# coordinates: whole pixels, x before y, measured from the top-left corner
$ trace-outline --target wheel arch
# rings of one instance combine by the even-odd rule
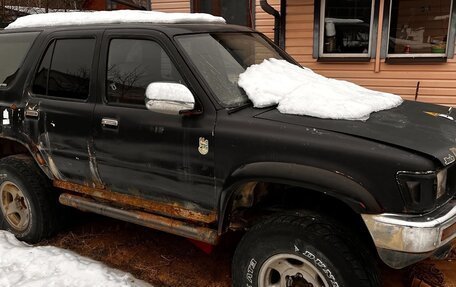
[[[52,175],[48,169],[46,163],[37,147],[28,144],[15,138],[9,137],[0,137],[0,159],[4,158],[8,156],[22,154],[26,155],[32,158],[47,177],[51,179],[53,178]]]
[[[382,209],[371,193],[370,193],[359,183],[337,171],[330,171],[315,167],[289,163],[273,162],[259,162],[245,165],[235,170],[227,180],[223,190],[219,205],[219,216],[220,220],[219,225],[219,232],[223,233],[229,223],[231,214],[232,213],[236,198],[243,197],[245,198],[254,197],[259,193],[265,193],[261,188],[257,188],[259,184],[265,184],[286,187],[294,192],[312,200],[320,196],[341,204],[348,207],[356,214],[367,213],[380,213]]]

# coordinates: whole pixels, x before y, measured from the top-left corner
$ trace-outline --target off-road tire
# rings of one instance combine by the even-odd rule
[[[314,213],[306,212],[300,212],[291,214],[277,215],[267,219],[251,228],[244,236],[236,249],[232,266],[233,287],[265,287],[259,286],[260,278],[260,270],[275,257],[287,254],[299,259],[300,262],[304,262],[319,272],[324,281],[331,287],[380,287],[380,281],[376,261],[369,251],[356,235],[345,230],[333,220]]]
[[[20,240],[33,244],[38,242],[54,233],[58,225],[57,210],[57,196],[47,178],[39,168],[33,159],[26,155],[12,155],[4,158],[0,160],[0,186],[6,182],[12,183],[18,187],[26,199],[31,215],[26,228],[23,230],[19,230],[9,223],[0,207],[0,228],[11,232]]]

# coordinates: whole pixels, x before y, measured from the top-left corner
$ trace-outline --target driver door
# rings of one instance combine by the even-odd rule
[[[216,204],[214,190],[214,149],[210,146],[212,142],[212,133],[215,121],[215,110],[213,106],[203,104],[197,95],[202,92],[188,76],[176,67],[186,67],[172,46],[167,48],[167,43],[162,41],[157,32],[141,37],[131,38],[139,33],[109,30],[105,34],[102,46],[102,53],[99,70],[103,71],[104,85],[100,87],[100,102],[95,106],[94,119],[94,152],[100,182],[110,190],[166,203],[187,204],[192,201],[191,209],[202,211],[214,210]],[[197,107],[205,113],[187,116],[165,114],[147,110],[145,103],[145,89],[151,83],[161,82],[179,83],[189,87],[196,99]],[[203,155],[198,150],[200,138],[206,139],[209,143],[209,151]]]

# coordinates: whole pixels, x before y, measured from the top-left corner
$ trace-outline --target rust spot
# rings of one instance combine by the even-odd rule
[[[180,206],[176,203],[162,203],[149,200],[135,196],[128,195],[115,192],[105,189],[95,188],[59,180],[54,180],[53,184],[55,187],[76,192],[82,194],[91,196],[95,198],[106,200],[118,204],[143,209],[147,211],[175,218],[179,218],[194,221],[205,223],[214,223],[217,219],[217,214],[214,212],[204,213],[187,209]]]
[[[93,182],[95,187],[100,189],[104,189],[104,185],[99,174],[97,161],[96,158],[95,153],[93,149],[94,144],[93,143],[93,138],[92,141],[88,141],[87,146],[89,158],[89,164],[90,170],[92,177]]]
[[[42,165],[46,165],[46,162],[43,158],[39,152],[38,152],[34,155],[36,155],[36,158],[39,164]]]
[[[59,199],[60,203],[85,211],[89,211],[114,218],[155,229],[178,235],[216,245],[219,238],[216,231],[206,227],[198,226],[194,224],[186,222],[136,210],[127,210],[114,207],[103,203],[99,203],[91,199],[66,193],[60,195]]]

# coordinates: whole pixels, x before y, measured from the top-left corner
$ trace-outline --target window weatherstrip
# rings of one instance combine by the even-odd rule
[[[50,72],[52,68],[53,59],[55,50],[56,42],[58,41],[54,40],[53,40],[51,44],[52,48],[51,54],[50,56],[49,65],[46,77],[46,92],[45,96],[48,96],[49,88],[49,82]],[[43,60],[46,55],[47,51],[45,51],[45,53],[43,57]],[[50,46],[49,48],[51,48]]]
[[[350,58],[371,58],[373,54],[372,52],[372,48],[373,38],[372,40],[373,33],[373,29],[375,17],[375,8],[376,0],[371,0],[371,14],[369,34],[369,40],[368,53],[324,53],[324,42],[325,24],[326,0],[320,0],[320,15],[319,39],[318,56],[321,58],[345,58],[343,57]]]

